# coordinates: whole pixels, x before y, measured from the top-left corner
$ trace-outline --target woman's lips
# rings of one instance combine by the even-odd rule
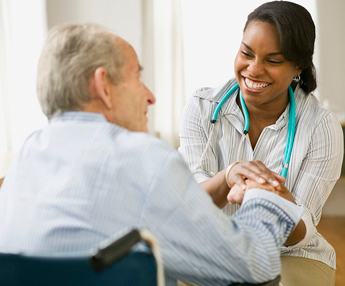
[[[259,90],[263,89],[269,85],[271,84],[266,82],[261,82],[253,81],[248,78],[245,77],[244,80],[246,86],[251,89],[255,90]]]

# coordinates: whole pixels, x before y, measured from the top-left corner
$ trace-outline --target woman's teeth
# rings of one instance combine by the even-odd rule
[[[252,89],[262,89],[269,85],[269,83],[256,83],[252,81],[247,78],[245,78],[245,82],[248,87]]]

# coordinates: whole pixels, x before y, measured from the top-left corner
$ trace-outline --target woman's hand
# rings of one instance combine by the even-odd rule
[[[232,193],[233,197],[230,202],[234,201],[241,203],[247,186],[246,187],[245,179],[249,179],[260,185],[264,185],[268,184],[274,187],[274,180],[278,184],[276,188],[278,191],[281,187],[281,183],[285,182],[285,179],[279,175],[271,171],[260,161],[252,161],[248,162],[235,163],[231,168],[226,179],[226,169],[219,172],[213,177],[201,183],[200,184],[212,198],[214,203],[220,208],[222,208],[227,204],[229,200],[227,197],[229,193],[229,186],[235,188]],[[241,191],[236,191],[237,187],[241,189]]]
[[[226,179],[228,184],[232,189],[236,185],[243,190],[247,189],[246,188],[246,184],[245,180],[249,179],[259,184],[264,184],[268,183],[277,190],[280,190],[281,183],[285,183],[285,178],[270,170],[260,161],[248,161],[246,162],[240,162],[233,165],[230,170]]]

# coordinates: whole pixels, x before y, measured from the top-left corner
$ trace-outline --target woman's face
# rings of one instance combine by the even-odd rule
[[[287,90],[294,77],[299,75],[301,71],[295,64],[285,59],[281,51],[278,32],[275,26],[266,22],[253,21],[248,24],[243,36],[242,42],[238,53],[235,59],[234,70],[238,82],[244,99],[248,107],[251,105],[258,107],[262,107],[271,108],[277,106],[286,105],[288,94]]]

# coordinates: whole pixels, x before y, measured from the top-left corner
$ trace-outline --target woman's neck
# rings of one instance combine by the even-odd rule
[[[258,106],[255,106],[250,104],[246,104],[247,110],[248,110],[249,120],[250,123],[248,132],[252,147],[254,149],[257,142],[264,128],[273,124],[275,124],[281,115],[285,110],[289,102],[288,96],[287,96],[279,100]],[[239,98],[237,98],[237,103],[243,113]]]
[[[246,106],[248,111],[248,113],[250,120],[250,124],[253,119],[253,121],[273,123],[276,122],[281,115],[285,110],[287,106],[289,103],[289,99],[288,92],[286,92],[286,96],[282,96],[271,101],[260,105],[253,105],[249,103],[246,102]],[[240,102],[239,95],[236,100],[237,104],[240,108],[243,114],[243,112],[242,107]]]

